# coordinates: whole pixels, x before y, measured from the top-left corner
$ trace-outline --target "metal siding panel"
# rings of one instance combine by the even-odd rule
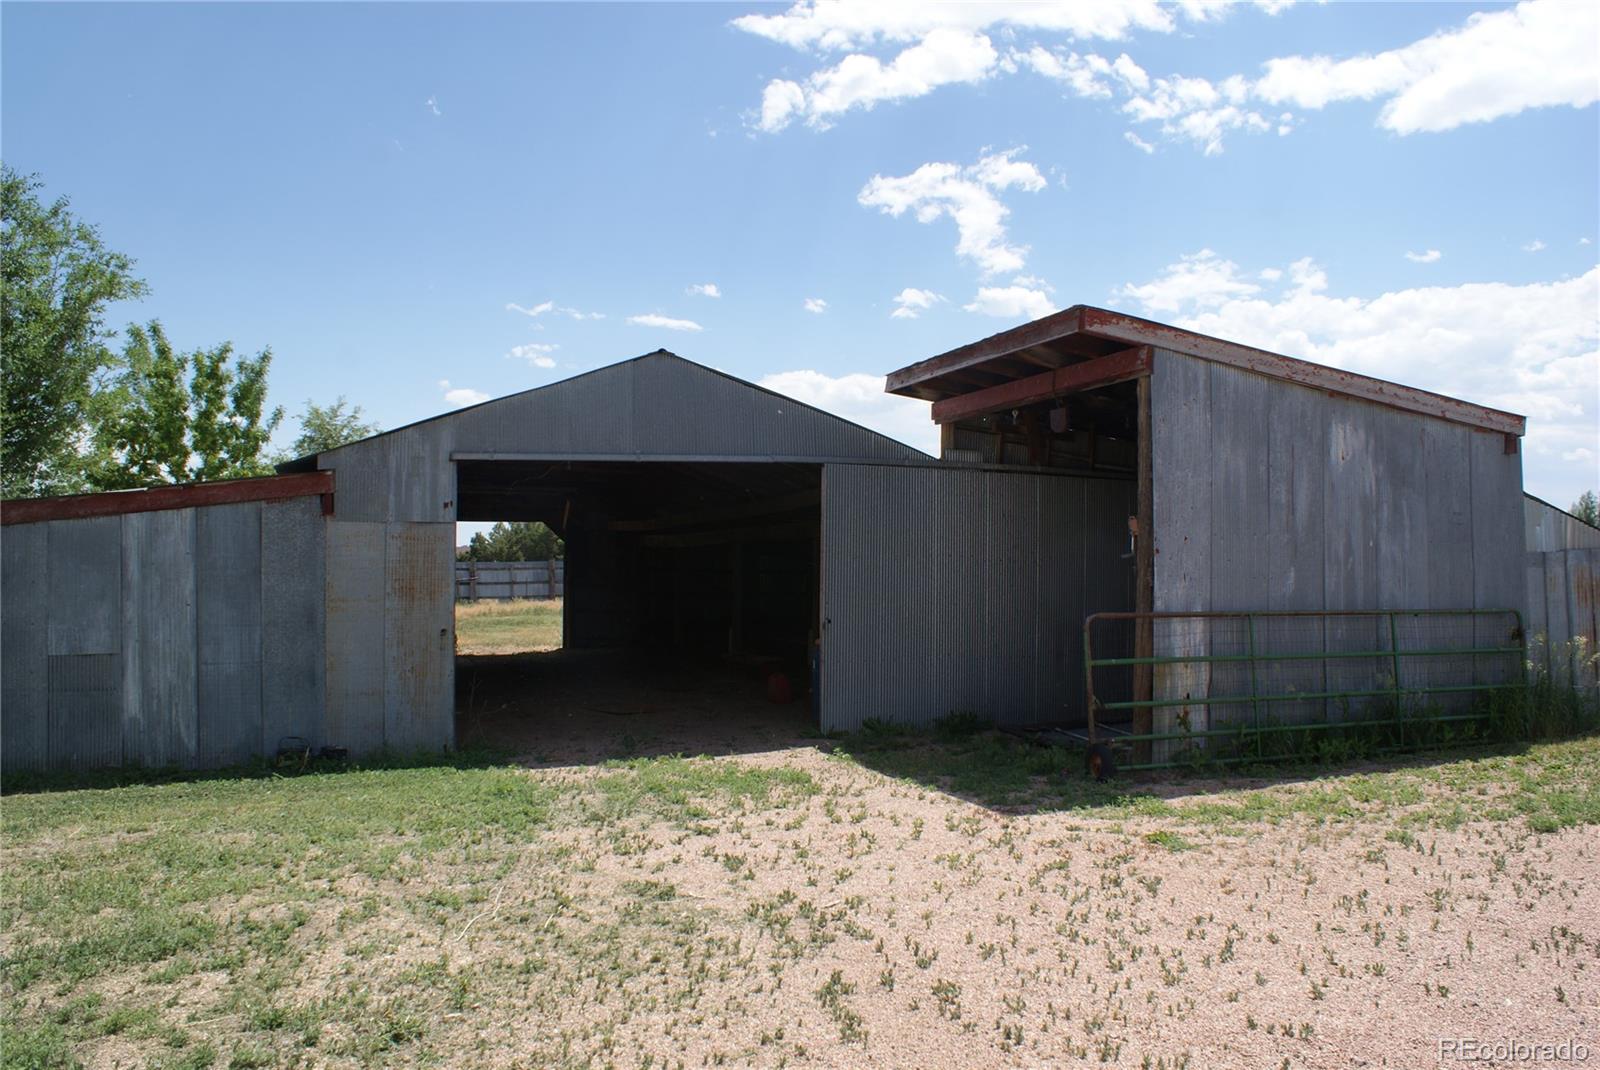
[[[1325,530],[1329,533],[1325,543],[1325,606],[1331,610],[1364,610],[1376,607],[1378,594],[1377,541],[1377,465],[1373,410],[1362,405],[1337,405],[1331,411],[1327,445]]]
[[[1587,688],[1600,688],[1600,659],[1594,655],[1600,648],[1600,549],[1576,549],[1567,551],[1568,593],[1568,611],[1574,638],[1582,637],[1585,641],[1582,649],[1588,656],[1584,664],[1586,668],[1577,673],[1578,683]]]
[[[391,523],[386,530],[384,630],[385,653],[384,686],[385,740],[389,746],[404,750],[450,747],[454,742],[453,673],[453,600],[450,593],[455,529],[453,524]]]
[[[1270,579],[1265,607],[1274,611],[1317,611],[1325,606],[1324,468],[1326,463],[1330,398],[1310,390],[1280,387],[1272,392],[1268,414],[1268,526],[1265,571]],[[1273,693],[1316,692],[1327,690],[1322,661],[1283,661],[1258,666],[1258,686]],[[1274,639],[1284,651],[1321,653],[1326,640],[1322,619],[1307,617],[1303,623],[1281,629]],[[1322,702],[1280,704],[1262,712],[1286,721],[1320,716],[1325,708]]]
[[[1430,556],[1423,427],[1434,420],[1393,409],[1375,408],[1378,494],[1377,523],[1378,607],[1388,609],[1412,609],[1429,607],[1428,561]]]
[[[1572,577],[1569,573],[1569,551],[1556,551],[1542,555],[1544,588],[1541,592],[1544,600],[1549,641],[1549,662],[1552,672],[1558,673],[1564,667],[1570,670],[1571,661],[1566,646],[1574,636],[1573,619]],[[1563,673],[1557,679],[1566,679]]]
[[[50,521],[47,552],[50,599],[48,634],[49,654],[93,654],[118,653],[121,648],[120,611],[122,572],[121,546],[123,518],[116,516]]]
[[[129,514],[123,517],[123,750],[126,763],[151,768],[175,765],[192,766],[197,758],[195,570],[195,509]]]
[[[1503,435],[1485,432],[1470,432],[1472,533],[1475,607],[1494,609],[1520,609],[1523,592],[1520,565],[1523,548],[1522,514],[1524,497],[1521,484],[1521,454],[1505,454]]]
[[[1039,479],[1030,477],[997,475],[988,480],[988,504],[980,529],[979,559],[966,572],[981,579],[976,595],[985,619],[980,633],[956,638],[968,650],[985,649],[982,713],[1002,724],[1032,722],[1037,706],[1036,638],[1038,630],[1038,606],[1041,595],[1037,583],[1037,559],[1039,552]]]
[[[635,362],[633,381],[633,416],[638,448],[647,453],[747,456],[769,451],[757,449],[757,423],[771,421],[781,406],[777,399],[734,380],[695,369],[670,357],[650,356]]]
[[[1470,433],[1474,599],[1475,608],[1522,611],[1526,592],[1522,567],[1524,548],[1521,453],[1506,454],[1503,434],[1475,431]],[[1511,627],[1498,618],[1478,618],[1474,641],[1484,646],[1503,646],[1515,640]],[[1504,659],[1484,659],[1477,677],[1498,682],[1510,675]]]
[[[1264,608],[1270,600],[1268,572],[1260,567],[1261,555],[1269,542],[1270,496],[1269,470],[1270,428],[1268,413],[1275,385],[1268,379],[1219,364],[1210,364],[1210,449],[1191,459],[1196,464],[1210,463],[1210,610],[1252,610]]]
[[[632,385],[637,361],[629,361],[584,374],[529,392],[490,402],[447,418],[455,425],[455,449],[464,452],[514,453],[521,452],[550,452],[578,454],[635,453]]]
[[[195,540],[197,648],[197,761],[202,768],[239,764],[261,753],[262,669],[261,503],[254,502],[197,509]]]
[[[1467,609],[1473,606],[1472,491],[1468,447],[1472,432],[1467,427],[1429,419],[1423,424],[1422,433],[1429,554],[1427,563],[1428,591],[1427,607],[1434,609]]]
[[[866,718],[923,725],[952,712],[968,711],[1009,723],[1060,718],[1063,703],[1081,693],[1081,675],[1063,684],[1070,662],[1060,654],[1081,642],[1086,558],[1086,486],[1094,486],[1099,509],[1110,514],[1099,542],[1114,560],[1125,544],[1125,524],[1132,493],[1127,484],[1032,474],[854,464],[824,466],[822,575],[824,616],[821,721],[824,729],[857,729]],[[1131,587],[1097,559],[1086,567],[1118,592]]]
[[[1070,479],[1039,480],[1040,516],[1037,552],[1038,620],[1034,638],[1037,663],[1035,670],[1037,707],[1052,718],[1082,711],[1084,692],[1083,665],[1083,626],[1087,614],[1121,607],[1099,605],[1085,589],[1087,534],[1096,521],[1086,504],[1093,481]]]
[[[326,575],[325,620],[326,742],[362,756],[384,748],[385,590],[385,524],[330,521],[326,528]]]
[[[8,526],[0,537],[0,589],[3,593],[3,605],[0,609],[0,761],[3,774],[44,768],[48,761],[49,720],[48,715],[48,543],[49,523]]]
[[[1548,614],[1544,554],[1537,552],[1527,552],[1525,556],[1525,571],[1527,607],[1525,623],[1530,652],[1530,659],[1548,670],[1550,665],[1549,648],[1550,635]]]
[[[88,769],[113,767],[124,763],[123,688],[122,657],[116,654],[50,655],[48,672],[49,708],[49,766],[59,769]]]
[[[1202,612],[1211,609],[1211,467],[1208,459],[1211,446],[1211,382],[1207,363],[1157,349],[1152,369],[1151,391],[1153,525],[1155,542],[1153,610],[1160,612]],[[1156,665],[1152,691],[1156,699],[1174,699],[1207,694],[1210,683],[1205,664]],[[1208,630],[1202,623],[1156,630],[1156,656],[1200,656],[1209,652]],[[1154,709],[1153,722],[1156,732],[1170,731],[1181,720],[1203,729],[1204,707],[1168,706]],[[1161,761],[1167,748],[1159,744],[1153,750]]]
[[[326,688],[326,522],[317,499],[301,498],[262,505],[260,583],[262,615],[261,747],[264,754],[274,754],[280,737],[297,736],[316,747],[328,742],[325,732]]]

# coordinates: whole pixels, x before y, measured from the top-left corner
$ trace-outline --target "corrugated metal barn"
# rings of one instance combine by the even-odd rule
[[[284,466],[281,477],[233,484],[223,500],[205,486],[5,505],[4,770],[121,763],[215,765],[273,751],[283,736],[360,752],[453,745],[456,735],[453,551],[456,521],[543,520],[566,538],[564,646],[574,649],[655,646],[705,656],[761,652],[800,666],[819,651],[818,726],[848,730],[871,718],[920,724],[962,710],[1013,724],[1083,718],[1086,616],[1140,610],[1520,607],[1524,588],[1520,417],[1081,306],[890,374],[890,391],[931,400],[943,447],[937,460],[867,429],[663,351],[424,421]],[[1193,687],[1169,672],[1152,687]]]
[[[991,710],[1014,722],[1054,717],[1078,670],[1073,636],[1089,606],[1131,606],[1131,586],[1113,581],[1133,485],[1095,475],[952,466],[837,417],[661,351],[548,386],[456,411],[284,466],[286,476],[232,485],[278,495],[322,479],[300,506],[302,527],[283,531],[280,504],[203,504],[204,487],[8,504],[5,520],[4,768],[132,763],[210,765],[276,750],[282,736],[355,752],[449,746],[455,741],[454,550],[457,520],[544,520],[566,538],[564,646],[575,649],[664,643],[690,654],[761,651],[803,668],[813,644],[821,646],[820,724],[850,728],[870,717],[924,721],[953,709]],[[110,633],[76,640],[67,618],[121,621]],[[285,673],[284,643],[312,668]],[[48,649],[31,639],[59,615]],[[277,608],[284,600],[299,608],[291,622]],[[115,515],[65,519],[95,508]]]

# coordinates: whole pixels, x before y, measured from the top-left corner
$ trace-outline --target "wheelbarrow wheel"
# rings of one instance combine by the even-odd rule
[[[1116,776],[1116,762],[1110,747],[1102,743],[1098,743],[1089,747],[1086,758],[1086,769],[1089,776],[1099,782],[1104,782]]]

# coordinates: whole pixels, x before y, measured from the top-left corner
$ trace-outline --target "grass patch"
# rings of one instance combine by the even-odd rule
[[[458,653],[471,655],[500,654],[556,650],[562,646],[563,599],[511,599],[459,602],[456,608],[456,648]]]

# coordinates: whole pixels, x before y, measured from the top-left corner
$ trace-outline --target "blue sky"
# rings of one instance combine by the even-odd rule
[[[344,394],[387,427],[663,347],[822,405],[928,449],[936,439],[924,405],[881,396],[882,373],[1075,302],[1104,305],[1528,414],[1525,485],[1561,506],[1600,481],[1599,31],[1592,3],[1159,5],[1143,0],[1082,4],[898,5],[4,5],[0,151],[136,258],[151,295],[114,311],[114,323],[159,316],[178,343],[273,347],[273,400],[289,409]]]

